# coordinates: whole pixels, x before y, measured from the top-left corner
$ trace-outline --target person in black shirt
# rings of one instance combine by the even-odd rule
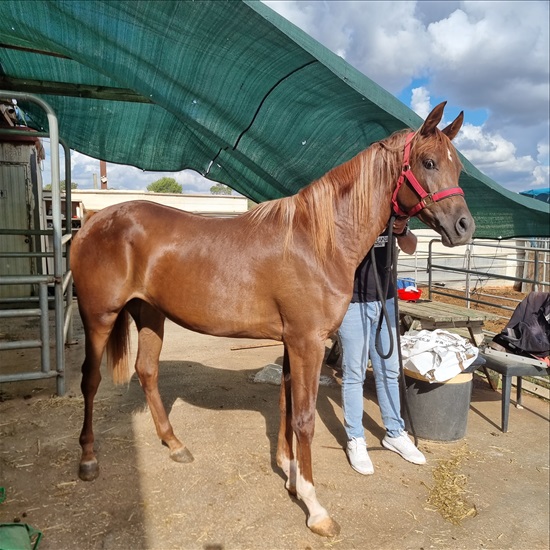
[[[374,473],[374,468],[367,451],[363,425],[363,388],[369,357],[373,368],[378,401],[386,434],[382,441],[383,446],[399,454],[408,461],[417,464],[423,464],[427,461],[408,436],[400,411],[399,376],[399,357],[397,347],[397,332],[395,324],[396,290],[391,275],[385,269],[387,255],[392,244],[389,240],[389,228],[385,229],[373,245],[376,265],[372,264],[370,251],[358,268],[355,275],[353,297],[339,331],[342,348],[342,400],[344,416],[344,425],[348,439],[346,450],[348,458],[353,469],[365,475]],[[385,360],[376,350],[376,333],[383,306],[377,294],[374,273],[375,268],[379,276],[381,290],[386,288],[386,277],[390,278],[386,299],[386,306],[390,322],[389,328],[384,317],[380,333],[379,350],[386,355],[390,347],[390,330],[394,342],[392,354]],[[393,228],[399,248],[409,255],[416,251],[417,237],[408,229],[408,219],[396,219]]]

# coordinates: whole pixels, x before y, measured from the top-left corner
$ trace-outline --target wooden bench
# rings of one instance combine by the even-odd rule
[[[483,325],[486,321],[500,319],[497,315],[482,311],[444,303],[425,300],[420,300],[416,302],[408,302],[400,300],[398,304],[399,309],[402,332],[409,330],[427,330],[442,329],[446,330],[461,329],[467,329],[473,344],[479,347],[484,341]]]

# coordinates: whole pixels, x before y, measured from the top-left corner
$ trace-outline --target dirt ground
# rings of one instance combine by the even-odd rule
[[[95,430],[100,470],[99,479],[85,484],[76,475],[80,451],[78,440],[83,414],[79,386],[79,371],[83,356],[82,328],[75,314],[75,343],[66,349],[67,394],[56,398],[53,380],[4,384],[0,389],[0,486],[6,489],[6,501],[0,505],[0,522],[21,521],[43,531],[40,550],[297,549],[499,549],[532,550],[549,548],[549,404],[545,401],[525,394],[522,409],[511,407],[509,433],[500,432],[500,396],[480,377],[474,384],[465,438],[453,443],[418,441],[429,462],[423,466],[412,465],[379,445],[384,434],[371,376],[365,386],[365,429],[376,474],[362,477],[349,467],[343,448],[345,441],[342,419],[339,371],[325,366],[322,373],[330,383],[320,387],[313,453],[315,480],[319,499],[342,527],[339,537],[325,540],[307,530],[305,508],[285,491],[282,474],[275,462],[278,421],[278,385],[253,382],[253,376],[267,365],[281,363],[282,346],[248,347],[271,342],[218,338],[194,334],[168,322],[161,360],[160,390],[175,430],[196,458],[191,464],[176,464],[159,442],[141,389],[134,376],[128,386],[116,387],[105,375],[96,401]],[[26,350],[0,352],[1,372],[39,369],[38,352]],[[29,320],[0,323],[0,338],[15,339],[35,329]]]

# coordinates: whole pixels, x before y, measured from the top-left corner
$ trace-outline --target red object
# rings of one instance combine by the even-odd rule
[[[422,290],[412,290],[398,289],[398,295],[399,299],[406,301],[416,301],[420,298],[422,294]]]
[[[396,187],[392,197],[392,202],[393,212],[398,216],[412,217],[433,202],[437,202],[447,197],[458,195],[464,195],[463,190],[459,187],[449,188],[433,193],[427,193],[418,181],[412,172],[409,162],[411,145],[411,142],[415,135],[414,131],[407,135],[405,144],[402,171],[398,179]],[[411,185],[418,195],[420,200],[416,205],[407,212],[402,211],[397,202],[397,196],[401,187],[406,181]]]

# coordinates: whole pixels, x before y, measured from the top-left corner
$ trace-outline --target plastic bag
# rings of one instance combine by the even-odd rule
[[[410,331],[401,337],[401,348],[404,368],[408,370],[419,374],[430,382],[444,382],[458,375],[470,366],[477,358],[479,350],[467,340],[456,334],[437,329],[433,331],[423,330],[418,332]]]

